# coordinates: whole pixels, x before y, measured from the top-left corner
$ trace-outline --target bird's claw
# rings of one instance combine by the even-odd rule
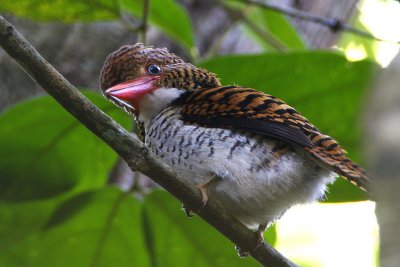
[[[202,198],[202,205],[199,210],[202,210],[206,205],[208,201],[208,195],[207,188],[209,184],[209,182],[206,182],[208,183],[196,185],[196,188],[201,192]]]
[[[208,201],[208,187],[211,183],[215,182],[217,178],[215,176],[205,183],[196,185],[196,187],[200,192],[202,196],[202,204],[200,208],[198,209],[197,213],[201,211],[206,205]],[[182,208],[188,217],[193,217],[194,215],[193,211],[188,207],[184,204],[182,204]]]
[[[243,249],[237,246],[235,248],[239,257],[243,258],[249,256],[251,253],[255,251],[264,244],[264,239],[263,234],[267,226],[268,225],[261,224],[258,228],[256,232],[255,232],[257,236],[257,241],[255,247],[250,251]]]
[[[263,235],[267,227],[267,224],[260,224],[256,232],[257,238],[257,242],[255,248],[252,250],[254,251],[258,249],[264,242],[264,238]]]
[[[243,249],[236,245],[235,248],[235,249],[237,253],[240,258],[244,258],[250,256],[250,252],[247,250]]]
[[[188,218],[189,216],[189,218],[194,216],[195,215],[191,209],[184,204],[182,204],[182,209],[185,213]]]
[[[213,176],[212,178],[205,183],[196,185],[196,188],[201,192],[202,198],[202,205],[199,210],[198,212],[200,212],[206,205],[208,201],[208,187],[213,183],[214,183],[220,179],[218,176]]]

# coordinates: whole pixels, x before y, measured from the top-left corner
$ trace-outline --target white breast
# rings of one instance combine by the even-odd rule
[[[150,93],[146,94],[142,99],[140,103],[140,110],[138,119],[143,122],[146,128],[148,127],[150,122],[153,117],[166,107],[186,91],[174,88],[160,88]]]
[[[199,127],[201,126],[184,124],[180,118],[179,107],[168,107],[155,116],[146,128],[146,144],[151,150],[182,175],[188,183],[194,185],[204,183],[216,175],[222,179],[209,187],[209,197],[215,199],[241,221],[250,227],[256,227],[260,224],[265,224],[277,218],[290,207],[296,204],[313,201],[323,196],[327,183],[333,182],[335,174],[324,164],[316,161],[305,151],[301,147],[293,146],[293,150],[276,159],[271,151],[277,140],[244,133],[240,131],[225,129]]]

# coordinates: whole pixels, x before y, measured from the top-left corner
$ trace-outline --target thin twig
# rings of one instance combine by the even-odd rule
[[[143,6],[142,17],[140,21],[132,21],[132,18],[126,13],[121,10],[120,15],[120,21],[127,30],[133,33],[138,33],[139,35],[138,41],[144,44],[147,44],[147,39],[148,21],[150,6],[150,1],[152,0],[145,0],[143,4]]]
[[[148,20],[150,5],[150,1],[152,0],[145,0],[144,3],[143,8],[142,19],[141,24],[140,37],[139,41],[145,45],[147,44],[147,38],[146,40],[147,34],[148,24]]]
[[[377,37],[370,33],[353,27],[347,24],[341,22],[340,19],[334,18],[328,18],[311,14],[300,10],[286,7],[283,7],[276,5],[264,2],[257,0],[244,0],[245,3],[261,7],[262,8],[274,11],[307,21],[325,26],[335,32],[342,31],[351,33],[362,37],[384,42],[388,42],[393,43],[400,44],[400,41],[387,40]]]
[[[271,34],[260,27],[250,19],[246,16],[243,16],[243,22],[254,32],[263,39],[269,44],[277,50],[281,52],[285,52],[288,50],[287,49],[286,45],[285,45],[279,41],[272,35]]]
[[[237,27],[237,21],[232,21],[224,30],[219,36],[216,36],[215,40],[214,40],[212,45],[209,48],[204,54],[205,54],[204,58],[211,58],[215,56],[219,51],[224,41],[228,35],[232,30],[236,25]]]
[[[224,8],[228,15],[230,16],[233,21],[237,21],[239,20],[246,24],[247,26],[267,43],[277,50],[278,51],[283,52],[287,51],[287,46],[280,41],[274,36],[260,27],[256,24],[250,19],[248,17],[244,11],[233,8],[224,2],[225,1],[218,0],[217,3]]]
[[[137,33],[141,31],[141,25],[136,25],[127,18],[126,17],[125,15],[121,14],[121,19],[120,21],[125,28],[126,29],[130,32],[133,33]]]
[[[168,166],[148,150],[142,142],[134,135],[128,132],[103,112],[96,107],[46,61],[15,29],[15,28],[0,15],[0,45],[27,73],[33,79],[69,112],[91,131],[105,142],[125,160],[132,170],[141,172],[151,178],[186,205],[190,210],[197,210],[202,206],[201,195],[197,189],[189,186]],[[199,212],[199,216],[213,226],[220,232],[241,248],[247,251],[252,251],[250,255],[265,266],[285,267],[296,266],[268,244],[264,243],[257,247],[258,236],[242,224],[214,201],[210,199],[205,207]]]

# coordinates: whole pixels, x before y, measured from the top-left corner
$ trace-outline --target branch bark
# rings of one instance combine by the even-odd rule
[[[370,33],[351,26],[344,22],[349,19],[353,13],[356,5],[351,1],[342,1],[341,5],[335,0],[335,4],[328,5],[324,2],[318,1],[314,3],[307,2],[309,6],[314,8],[326,6],[330,7],[327,11],[331,12],[330,16],[318,16],[301,10],[274,4],[268,3],[258,0],[244,0],[245,3],[257,6],[266,9],[281,13],[302,21],[314,23],[314,28],[307,29],[306,34],[311,35],[312,33],[313,38],[307,38],[307,41],[314,47],[328,47],[334,44],[338,37],[336,33],[343,32],[348,32],[362,37],[384,42],[399,43],[399,41],[385,40],[375,36]],[[299,29],[306,28],[300,24],[298,24]],[[324,26],[318,30],[318,26]],[[342,6],[346,5],[346,7]]]
[[[201,205],[201,196],[197,189],[187,186],[179,176],[163,162],[151,153],[136,136],[128,132],[95,106],[85,97],[68,81],[49,64],[16,30],[16,29],[0,15],[0,45],[26,72],[34,80],[63,107],[91,131],[106,143],[126,161],[132,170],[141,172],[150,177],[192,210],[198,210]],[[265,242],[254,250],[257,242],[257,235],[248,229],[211,199],[198,215],[214,227],[238,246],[247,251],[252,251],[251,256],[265,266],[297,266],[282,255],[271,246]]]

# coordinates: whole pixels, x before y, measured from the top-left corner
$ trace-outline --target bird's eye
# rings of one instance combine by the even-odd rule
[[[157,75],[161,73],[162,71],[161,67],[157,65],[153,64],[147,67],[147,69],[148,73],[152,75]]]

